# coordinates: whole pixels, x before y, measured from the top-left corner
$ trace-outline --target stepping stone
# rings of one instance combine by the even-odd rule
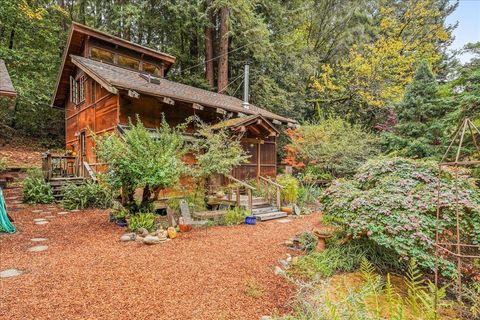
[[[61,211],[63,212],[59,212],[56,214],[61,215],[66,215],[69,213],[65,211]]]
[[[15,269],[11,268],[13,269],[8,269],[0,271],[0,278],[4,278],[15,277],[21,275],[23,272],[19,270]]]
[[[32,210],[32,213],[40,213],[44,211],[40,209],[41,210],[36,209],[38,210]]]
[[[277,222],[282,223],[288,223],[292,221],[293,220],[287,219],[281,219],[277,220]]]
[[[54,216],[48,215],[50,216],[45,216],[46,219],[52,219],[56,217]]]
[[[44,238],[38,237],[40,238],[35,238],[29,239],[33,242],[41,242],[49,240],[47,239],[49,238]]]
[[[32,220],[35,222],[48,221],[44,218],[37,218]]]
[[[72,209],[74,210],[70,210],[70,212],[80,212],[80,210],[78,209]]]
[[[37,225],[44,225],[50,223],[48,221],[44,220],[45,221],[40,221],[34,223]]]
[[[42,212],[45,214],[51,214],[53,212],[47,211]]]
[[[44,251],[48,249],[48,246],[46,245],[36,245],[38,246],[34,246],[27,249],[27,251],[32,252],[39,252]]]

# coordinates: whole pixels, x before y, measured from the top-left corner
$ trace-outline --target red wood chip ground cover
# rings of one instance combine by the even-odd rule
[[[150,246],[137,242],[120,242],[119,237],[125,230],[107,222],[108,212],[101,210],[88,210],[57,215],[63,209],[49,205],[21,206],[14,200],[6,200],[18,231],[15,235],[0,234],[0,270],[15,268],[26,272],[18,277],[0,279],[0,319],[259,319],[262,315],[281,314],[291,311],[289,303],[295,289],[283,278],[274,274],[274,268],[289,250],[282,244],[285,240],[300,232],[311,228],[318,223],[319,216],[315,215],[294,219],[288,223],[273,221],[260,223],[255,226],[213,227],[181,234],[180,238],[161,244]],[[41,252],[27,252],[28,248],[37,244],[48,245],[48,250]],[[46,225],[34,225],[33,219],[54,215]],[[39,243],[31,242],[34,237],[47,237],[47,241]],[[255,295],[249,294],[248,287],[254,284],[257,290]],[[33,213],[37,209],[44,209],[43,213]]]

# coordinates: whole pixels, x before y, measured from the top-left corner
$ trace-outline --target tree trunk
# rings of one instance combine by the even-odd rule
[[[213,56],[214,52],[213,41],[213,32],[214,16],[212,8],[210,8],[211,0],[207,0],[207,9],[208,23],[205,29],[205,52],[206,74],[206,79],[211,88],[215,87],[214,72],[214,65]]]
[[[141,205],[141,207],[146,207],[150,199],[151,195],[151,193],[149,185],[146,185],[143,190]]]
[[[80,23],[84,24],[85,26],[86,22],[86,0],[81,0],[79,4],[79,19]]]
[[[217,84],[219,93],[223,93],[226,91],[228,83],[228,47],[229,41],[228,36],[229,10],[226,6],[220,9],[220,23],[219,46],[219,55],[218,76],[218,80]]]

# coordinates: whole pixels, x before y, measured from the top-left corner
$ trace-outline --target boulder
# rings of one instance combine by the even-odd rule
[[[156,236],[148,235],[144,237],[143,242],[144,243],[148,245],[150,245],[160,243],[160,238]]]
[[[147,229],[143,228],[139,228],[137,231],[137,235],[138,234],[143,237],[145,237],[149,235],[149,231]]]
[[[126,242],[127,241],[131,241],[136,239],[136,234],[134,233],[126,233],[124,234],[120,237],[120,241]]]

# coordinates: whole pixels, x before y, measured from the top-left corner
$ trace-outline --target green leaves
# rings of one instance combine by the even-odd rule
[[[64,208],[70,210],[75,209],[98,208],[108,208],[112,203],[113,196],[110,190],[107,190],[106,186],[101,185],[100,183],[96,183],[91,180],[80,185],[70,184],[66,185],[63,189],[63,195],[62,204]]]
[[[42,171],[38,169],[32,169],[27,172],[27,176],[23,182],[23,201],[26,203],[33,204],[38,203],[42,204],[51,203],[54,201],[53,192],[52,188],[44,179]]]

